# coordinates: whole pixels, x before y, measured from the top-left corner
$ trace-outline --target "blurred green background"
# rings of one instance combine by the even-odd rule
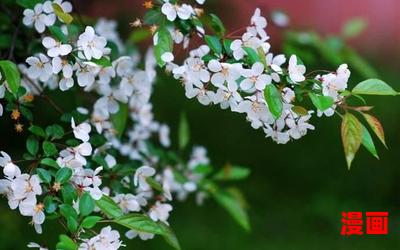
[[[264,137],[262,130],[253,130],[242,115],[221,110],[217,107],[205,107],[192,100],[187,100],[178,82],[166,76],[158,80],[153,98],[154,109],[157,119],[170,125],[172,129],[172,138],[176,138],[176,133],[181,112],[186,112],[191,128],[191,144],[196,145],[204,145],[209,151],[209,156],[216,166],[221,166],[228,162],[252,168],[251,178],[238,184],[248,199],[252,231],[248,234],[238,226],[223,209],[209,199],[202,207],[196,205],[192,196],[187,202],[174,204],[174,210],[169,221],[180,241],[183,249],[194,250],[206,250],[229,249],[236,250],[283,249],[302,249],[306,250],[321,249],[396,249],[400,246],[400,203],[399,199],[400,185],[399,181],[400,171],[398,158],[400,151],[400,98],[386,97],[367,98],[368,103],[375,106],[373,113],[379,117],[384,124],[389,150],[376,143],[382,160],[378,161],[368,154],[365,149],[361,150],[352,167],[351,172],[347,170],[340,138],[340,120],[336,118],[315,118],[311,121],[317,128],[301,140],[284,145],[277,145]],[[49,224],[44,227],[44,235],[35,235],[33,227],[27,227],[28,219],[22,217],[15,211],[9,209],[4,199],[2,199],[0,209],[0,249],[26,249],[27,238],[39,243],[44,242],[55,244],[58,226]],[[370,235],[346,237],[340,235],[342,211],[389,211],[389,235],[375,236]],[[284,40],[293,52],[305,53],[310,58],[304,62],[312,65],[307,70],[326,68],[335,69],[331,59],[323,55],[319,49],[311,45],[298,45],[289,35]],[[2,118],[1,125],[0,149],[18,156],[19,137],[15,134],[11,123]],[[391,61],[384,63],[377,58],[367,60],[376,68],[380,78],[399,90],[398,74]],[[144,242],[139,240],[129,241],[123,237],[128,249],[170,249],[158,236],[155,240]],[[353,73],[350,83],[351,87],[364,78],[366,73],[361,70]],[[332,56],[339,55],[344,47],[340,47],[338,51],[331,50]],[[129,16],[117,16],[121,20],[133,19],[134,15]],[[63,101],[71,100],[72,96],[63,96]],[[125,21],[122,30],[127,30]],[[369,57],[368,51],[362,56]],[[42,112],[51,112],[44,108]],[[344,60],[340,57],[333,60]]]

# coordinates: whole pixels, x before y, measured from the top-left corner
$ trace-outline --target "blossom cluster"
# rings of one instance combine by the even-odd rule
[[[233,40],[225,39],[222,45],[216,40],[207,41],[207,45],[203,45],[191,51],[181,66],[172,62],[174,56],[169,56],[170,52],[165,52],[161,58],[167,64],[166,69],[172,72],[173,76],[183,82],[185,93],[188,98],[195,98],[203,105],[218,105],[223,109],[229,109],[233,112],[244,113],[254,129],[262,128],[266,135],[278,143],[283,144],[288,142],[292,139],[298,139],[307,134],[307,130],[314,130],[314,126],[308,122],[315,111],[296,108],[298,96],[302,94],[301,90],[308,87],[310,91],[318,94],[332,99],[331,105],[320,110],[317,108],[318,116],[323,114],[330,116],[334,113],[336,106],[343,100],[342,92],[346,90],[347,84],[350,74],[346,64],[341,65],[337,71],[323,75],[319,75],[314,78],[307,78],[306,68],[296,55],[291,55],[288,61],[284,54],[273,55],[267,32],[266,34],[267,20],[260,13],[260,9],[256,9],[251,21],[244,34],[238,39]],[[175,35],[180,32],[170,28],[172,39],[176,44]],[[157,39],[158,33],[155,33],[155,42]],[[276,111],[276,102],[280,102]]]
[[[31,99],[44,96],[48,91],[69,91],[90,97],[86,104],[75,108],[72,112],[62,114],[61,119],[66,125],[53,124],[44,129],[34,124],[28,129],[31,134],[26,143],[28,152],[21,161],[14,161],[6,152],[1,152],[0,165],[4,171],[4,179],[0,179],[0,192],[7,197],[11,209],[19,209],[22,216],[30,216],[37,232],[41,235],[43,222],[62,216],[68,230],[74,234],[73,241],[79,244],[79,249],[117,249],[123,246],[119,232],[109,226],[103,227],[99,233],[94,234],[89,231],[99,220],[117,220],[129,215],[139,216],[153,227],[167,227],[174,197],[183,201],[192,193],[196,193],[198,204],[202,203],[207,191],[202,184],[210,172],[198,171],[205,166],[210,169],[206,148],[196,146],[186,162],[172,151],[168,125],[155,121],[150,100],[156,75],[156,60],[153,49],[149,49],[142,61],[137,51],[124,45],[116,30],[116,22],[102,19],[92,26],[78,26],[70,23],[72,6],[68,1],[54,0],[36,4],[33,9],[25,9],[23,23],[41,33],[40,50],[18,66],[21,76],[21,86],[15,98],[7,81],[0,88],[0,98],[6,97],[9,109],[20,119],[21,104],[27,105],[23,117],[29,112]],[[129,239],[137,237],[143,240],[152,239],[161,229],[151,230],[144,226],[129,224],[125,236]],[[174,15],[183,18],[196,15],[195,10],[183,5],[179,7],[170,4],[163,7],[163,11],[172,19]],[[15,165],[19,162],[23,165],[25,161],[32,162],[28,173],[23,173],[23,167]],[[112,212],[101,206],[105,201],[112,207]],[[45,248],[35,243],[29,243],[29,247]],[[71,242],[62,238],[61,245]],[[90,216],[102,212],[103,216]],[[0,116],[4,112],[1,105]]]

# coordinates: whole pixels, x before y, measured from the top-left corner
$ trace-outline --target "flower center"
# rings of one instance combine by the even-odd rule
[[[257,112],[260,111],[260,106],[258,102],[253,102],[252,107],[253,112]]]
[[[39,203],[34,207],[34,211],[37,213],[41,211],[43,211],[44,207],[44,204],[43,203]]]
[[[36,67],[43,69],[44,68],[44,64],[41,62],[37,62],[36,65]]]
[[[223,67],[221,71],[221,72],[224,76],[228,76],[229,72],[228,68]]]

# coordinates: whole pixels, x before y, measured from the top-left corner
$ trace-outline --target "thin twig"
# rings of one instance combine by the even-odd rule
[[[63,111],[53,100],[43,93],[43,90],[30,79],[26,77],[23,79],[26,79],[29,84],[37,91],[40,97],[41,97],[49,103],[58,113],[63,114],[65,113]]]
[[[61,114],[64,114],[63,110],[50,98],[46,95],[42,94],[41,97],[45,99],[55,110]]]
[[[10,60],[14,59],[14,52],[16,41],[19,31],[20,27],[20,23],[18,23],[13,34],[13,35],[10,48],[9,50],[8,59]]]

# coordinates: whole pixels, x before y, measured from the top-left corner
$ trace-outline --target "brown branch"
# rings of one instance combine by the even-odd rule
[[[41,97],[49,103],[58,113],[63,114],[64,114],[63,110],[50,98],[46,95],[42,94]]]
[[[53,100],[43,93],[43,90],[30,79],[27,77],[23,78],[26,79],[29,84],[38,92],[40,97],[41,97],[51,105],[58,113],[63,114],[65,113],[63,111]]]

